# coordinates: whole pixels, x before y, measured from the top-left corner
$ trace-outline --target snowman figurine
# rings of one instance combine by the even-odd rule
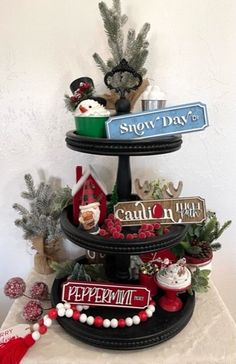
[[[91,99],[87,99],[82,101],[81,101],[77,107],[74,113],[74,116],[89,116],[93,117],[100,116],[110,116],[110,112],[104,108],[104,106],[100,104],[96,101]]]

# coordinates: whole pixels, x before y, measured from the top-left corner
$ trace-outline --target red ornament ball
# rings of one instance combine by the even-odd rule
[[[43,311],[43,309],[40,302],[39,301],[31,300],[24,306],[23,311],[23,316],[26,321],[33,322],[37,321],[42,315]]]
[[[103,318],[100,316],[96,316],[94,320],[94,326],[99,327],[101,327],[103,324]]]
[[[14,299],[15,298],[21,297],[24,293],[26,289],[26,285],[23,279],[19,277],[14,277],[7,281],[4,287],[4,294],[9,297]]]
[[[49,294],[49,290],[47,284],[46,284],[43,282],[35,282],[31,288],[30,290],[30,294],[31,298],[35,299],[44,300],[48,298]]]

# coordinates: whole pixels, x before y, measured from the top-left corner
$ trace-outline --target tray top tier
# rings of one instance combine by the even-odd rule
[[[155,237],[143,239],[136,239],[130,240],[124,239],[104,238],[98,235],[93,235],[81,230],[76,226],[72,222],[72,207],[71,205],[64,209],[61,218],[61,225],[62,229],[69,240],[78,245],[86,249],[104,253],[107,254],[126,254],[130,255],[135,254],[139,254],[147,252],[152,252],[163,249],[172,247],[178,243],[184,236],[186,232],[187,228],[185,224],[172,225],[168,234],[159,237]]]
[[[69,148],[73,150],[86,153],[93,154],[116,156],[127,155],[127,156],[144,155],[142,156],[148,155],[163,154],[172,152],[176,151],[181,148],[182,140],[182,135],[176,135],[142,139],[122,140],[118,140],[102,138],[94,138],[77,135],[76,132],[72,130],[67,132],[66,137],[66,143]]]

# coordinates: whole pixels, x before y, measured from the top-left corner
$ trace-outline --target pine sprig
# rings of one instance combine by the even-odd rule
[[[123,28],[129,18],[121,12],[121,7],[120,0],[113,0],[113,6],[109,9],[105,2],[103,1],[99,3],[99,8],[103,23],[105,32],[107,36],[108,45],[112,56],[106,62],[102,60],[98,53],[94,53],[93,57],[97,65],[101,70],[105,74],[111,70],[115,66],[124,58],[125,58],[134,69],[143,76],[148,71],[143,67],[146,61],[148,54],[148,49],[149,44],[146,38],[150,29],[150,24],[145,23],[136,37],[135,30],[133,29],[129,29],[126,38]],[[122,87],[131,85],[130,75],[126,75],[123,79]],[[117,86],[120,85],[120,80],[113,78],[113,84]]]
[[[62,211],[70,202],[72,198],[71,191],[68,187],[62,188],[61,187],[54,190],[52,185],[42,182],[39,184],[38,188],[35,187],[32,176],[29,174],[25,176],[26,187],[28,191],[21,195],[29,201],[29,209],[26,208],[19,204],[15,203],[12,207],[21,215],[21,219],[15,220],[15,225],[19,227],[23,230],[23,237],[27,240],[39,236],[43,238],[45,245],[47,245],[56,240],[60,239],[63,235],[61,230],[59,218]]]

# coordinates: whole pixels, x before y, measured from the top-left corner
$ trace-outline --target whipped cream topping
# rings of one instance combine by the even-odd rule
[[[88,99],[81,102],[80,103],[77,107],[74,113],[74,116],[78,116],[85,117],[89,116],[94,117],[100,117],[98,116],[104,117],[108,117],[110,116],[110,112],[106,109],[105,109],[103,105],[99,104],[97,101],[90,99]]]
[[[166,96],[164,92],[162,92],[159,86],[152,86],[147,88],[142,95],[141,99],[144,100],[166,100]]]
[[[191,285],[191,274],[189,270],[185,265],[186,261],[185,259],[181,259],[174,264],[171,264],[168,266],[162,269],[157,273],[156,277],[157,281],[163,288],[176,289],[185,289]]]

